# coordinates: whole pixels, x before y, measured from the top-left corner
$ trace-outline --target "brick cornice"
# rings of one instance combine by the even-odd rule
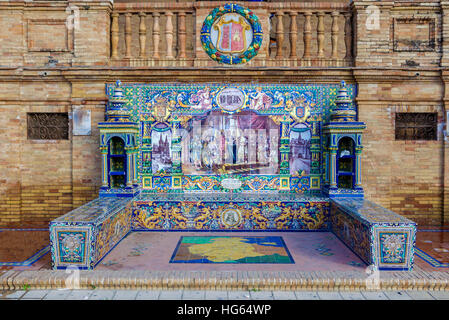
[[[363,9],[367,7],[372,5],[373,6],[381,7],[383,9],[388,9],[393,7],[394,5],[394,1],[372,1],[358,0],[354,0],[352,4],[355,9]]]
[[[6,67],[0,68],[0,77],[2,81],[60,81],[64,79],[68,81],[106,81],[119,79],[133,79],[137,81],[174,81],[199,82],[218,82],[222,81],[237,82],[272,82],[287,83],[291,82],[312,83],[318,82],[323,83],[334,83],[343,80],[349,81],[354,80],[361,83],[378,82],[419,81],[439,81],[443,77],[448,78],[449,68],[387,68],[365,67],[317,68],[282,68],[274,67],[264,68],[258,67],[242,69],[237,69],[222,67],[216,67],[163,68],[147,67],[135,68],[100,66],[90,66],[88,67],[34,67],[10,68]]]
[[[113,3],[109,0],[91,0],[87,1],[79,0],[70,0],[66,1],[41,1],[37,2],[31,1],[0,1],[0,10],[44,10],[48,11],[53,10],[64,10],[69,6],[77,6],[81,9],[92,10],[112,10]]]
[[[352,77],[350,68],[329,70],[319,69],[286,70],[281,68],[236,70],[227,68],[189,68],[173,70],[169,70],[162,68],[137,68],[133,69],[123,68],[110,68],[90,70],[75,69],[71,68],[62,72],[63,77],[69,81],[73,82],[82,81],[91,81],[93,78],[99,81],[112,82],[118,79],[127,82],[131,81],[136,82],[230,82],[250,83],[252,82],[291,83],[312,83],[316,82],[325,83],[337,83],[342,80],[351,81]]]
[[[425,81],[437,81],[441,80],[441,73],[440,68],[428,69],[430,68],[424,68],[420,69],[416,68],[394,68],[390,69],[372,68],[358,68],[353,70],[353,75],[356,82],[361,83],[369,83],[374,81],[377,83],[386,82],[390,83],[391,82],[416,81],[416,82]]]

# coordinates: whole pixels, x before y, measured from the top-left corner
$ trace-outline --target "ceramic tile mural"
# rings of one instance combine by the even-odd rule
[[[124,106],[131,114],[130,120],[138,124],[139,128],[137,163],[137,179],[143,188],[142,192],[170,192],[174,189],[189,191],[220,191],[221,175],[228,175],[240,182],[242,191],[273,191],[284,190],[300,193],[321,189],[321,163],[319,154],[322,146],[321,125],[329,119],[338,91],[338,85],[330,84],[314,85],[230,84],[188,84],[122,84]],[[349,83],[346,87],[349,97],[354,98],[356,88]],[[107,85],[106,93],[113,98],[116,85]],[[180,174],[179,182],[171,179],[176,173]],[[280,180],[280,174],[286,177]]]

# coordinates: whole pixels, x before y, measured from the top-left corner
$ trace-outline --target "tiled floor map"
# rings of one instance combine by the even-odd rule
[[[293,259],[290,254],[282,238],[278,236],[264,236],[260,237],[246,236],[182,236],[170,261],[172,263],[266,263],[275,264],[294,263]]]

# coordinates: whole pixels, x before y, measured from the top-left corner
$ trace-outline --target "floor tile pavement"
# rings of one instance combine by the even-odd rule
[[[41,300],[50,292],[47,290],[28,290],[21,298],[21,300],[29,300],[27,299],[36,300]]]
[[[205,291],[195,291],[185,290],[184,292],[183,290],[182,299],[185,300],[204,300],[205,298]]]
[[[317,293],[318,292],[306,291],[295,291],[295,295],[298,300],[319,300],[320,298]]]
[[[165,290],[160,292],[159,300],[181,300],[183,295],[183,291],[181,290],[174,290],[170,291],[170,290],[165,291]]]
[[[433,297],[438,300],[449,300],[449,292],[445,291],[429,291],[429,294]]]
[[[68,297],[72,290],[65,289],[61,289],[59,290],[49,290],[47,295],[42,299],[44,300],[64,300]]]
[[[113,300],[136,300],[138,294],[143,291],[135,290],[117,290],[115,296],[114,294]]]
[[[205,299],[208,300],[228,300],[228,292],[226,291],[218,291],[208,290],[210,291],[205,291]]]
[[[92,295],[94,290],[72,290],[65,300],[88,300],[91,295]]]
[[[136,300],[158,300],[160,296],[161,292],[159,291],[139,291],[136,296]]]
[[[318,292],[318,297],[319,295],[320,300],[341,300],[343,299],[339,292],[329,292],[325,291],[323,292]]]
[[[296,300],[296,296],[294,292],[290,291],[273,291],[273,295],[275,300]]]
[[[435,300],[435,296],[434,298],[429,292],[423,291],[414,291],[408,290],[410,291],[406,291],[407,295],[413,299],[414,300]],[[449,296],[449,292],[446,292],[446,295]]]
[[[360,293],[368,300],[389,300],[387,296],[381,291],[365,291]]]
[[[250,292],[248,291],[228,291],[228,299],[231,300],[250,300],[251,298]]]
[[[2,294],[2,298],[7,299],[19,299],[27,292],[24,290],[20,290],[10,293],[8,293],[8,292],[3,295]]]
[[[340,294],[344,301],[345,300],[366,300],[366,299],[362,294],[362,293],[357,291],[353,292],[349,292],[341,291]]]
[[[236,291],[190,290],[101,290],[97,289],[93,290],[64,290],[56,289],[54,290],[21,290],[13,292],[6,292],[0,293],[0,299],[31,300],[144,300],[242,300],[291,300],[295,299],[302,300],[407,300],[449,300],[449,291],[419,291],[415,290],[401,291],[319,291]]]
[[[96,290],[89,296],[89,300],[113,300],[114,294],[118,291],[114,290]]]
[[[388,298],[390,300],[409,300],[412,298],[404,291],[384,291],[384,293]]]
[[[250,291],[250,296],[252,300],[274,300],[273,292],[271,291]]]

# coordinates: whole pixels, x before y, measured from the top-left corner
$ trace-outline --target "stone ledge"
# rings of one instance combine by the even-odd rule
[[[239,272],[216,272],[130,271],[80,271],[79,289],[99,289],[160,290],[251,290],[308,291],[312,290],[325,291],[388,290],[414,290],[449,291],[449,272],[427,272],[419,270],[410,272],[385,272],[381,273],[378,287],[369,285],[367,274],[359,272]],[[66,281],[71,275],[62,270],[54,271],[49,270],[41,271],[16,271],[10,270],[0,274],[0,290],[58,289],[66,288]]]

